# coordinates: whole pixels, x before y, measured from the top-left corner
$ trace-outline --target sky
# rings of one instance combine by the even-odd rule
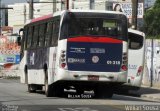
[[[28,0],[0,0],[3,2],[1,3],[8,4],[19,3],[23,3],[27,1]]]
[[[3,3],[7,5],[8,4],[21,3],[23,3],[30,0],[1,0],[2,2]],[[33,0],[36,1],[38,0]]]

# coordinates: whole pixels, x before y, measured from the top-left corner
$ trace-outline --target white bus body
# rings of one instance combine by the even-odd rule
[[[126,69],[127,61],[128,44],[127,33],[127,21],[126,16],[121,13],[116,12],[104,11],[84,11],[71,10],[69,11],[65,11],[51,15],[39,18],[33,20],[28,24],[24,28],[24,35],[22,39],[22,52],[20,68],[22,72],[21,73],[21,83],[28,83],[28,89],[30,92],[35,90],[40,89],[45,85],[46,96],[58,95],[66,88],[70,89],[72,87],[81,92],[85,90],[94,90],[99,96],[102,91],[104,86],[108,86],[112,89],[114,85],[119,85],[125,83],[127,79],[127,67]],[[103,21],[102,28],[108,28],[108,31],[115,27],[116,29],[114,33],[120,34],[122,35],[114,35],[117,36],[117,40],[113,35],[113,38],[108,36],[104,38],[104,35],[79,35],[76,37],[68,37],[69,33],[74,33],[77,31],[69,32],[71,30],[75,30],[71,24],[73,21],[74,25],[78,27],[79,23],[83,22],[76,22],[79,20],[83,21],[83,16],[90,19],[90,21],[95,20],[96,23],[99,23],[93,18],[103,16],[99,20],[107,19]],[[45,24],[48,32],[49,29],[47,27],[50,27],[49,23],[53,24],[52,28],[57,26],[59,30],[58,29],[58,34],[57,43],[54,43],[55,39],[53,42],[53,45],[47,45],[47,39],[48,36],[41,41],[41,34],[44,36],[42,32],[40,28]],[[99,27],[89,28],[87,29],[91,32],[94,28],[99,31]],[[83,27],[87,25],[88,20],[84,20],[87,23],[81,26]],[[52,44],[52,38],[50,38],[49,43]],[[30,34],[35,29],[35,34]],[[30,35],[33,36],[30,42]],[[41,47],[42,42],[45,46]],[[112,93],[109,93],[109,96],[112,96]],[[111,91],[107,90],[106,94]],[[120,16],[122,18],[116,18]],[[35,35],[39,33],[39,36]],[[51,32],[54,33],[54,30]],[[80,19],[78,18],[80,15]],[[36,33],[36,29],[38,32]]]
[[[138,90],[141,86],[143,75],[144,62],[145,46],[145,34],[142,32],[137,30],[129,29],[128,30],[129,47],[128,54],[128,72],[127,83],[125,83],[124,88],[125,89],[129,91],[130,90]]]

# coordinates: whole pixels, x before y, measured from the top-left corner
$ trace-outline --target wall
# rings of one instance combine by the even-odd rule
[[[13,10],[8,10],[8,26],[10,26],[14,28],[13,31],[13,33],[18,33],[18,30],[24,26],[24,24],[26,24],[29,20],[29,4],[27,3],[16,3],[12,5],[8,5],[8,7],[13,7]],[[51,14],[53,11],[53,4],[51,3],[38,3],[36,4],[35,2],[34,7],[34,18],[36,18],[44,15]]]
[[[151,74],[153,75],[152,78],[153,76],[152,80],[153,86],[158,87],[160,87],[160,40],[153,40],[153,46],[152,44],[152,40],[151,39],[147,39],[149,40],[146,40],[145,56],[145,62],[144,73],[143,80],[143,84],[146,85],[150,86],[151,84]],[[152,62],[153,64],[153,69],[152,66]]]

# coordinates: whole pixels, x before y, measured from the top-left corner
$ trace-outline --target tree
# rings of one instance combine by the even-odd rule
[[[144,17],[145,24],[144,25],[146,34],[149,36],[154,36],[155,38],[160,37],[160,0],[156,0],[155,5],[146,11]]]

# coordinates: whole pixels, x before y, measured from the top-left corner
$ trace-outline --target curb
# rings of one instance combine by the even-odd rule
[[[159,101],[160,103],[160,98],[158,98],[154,95],[141,95],[141,98],[146,99],[157,101]]]
[[[0,76],[0,79],[20,79],[20,76]]]
[[[141,88],[147,88],[160,90],[160,87],[156,87],[156,86],[151,87],[146,85],[142,85]]]

